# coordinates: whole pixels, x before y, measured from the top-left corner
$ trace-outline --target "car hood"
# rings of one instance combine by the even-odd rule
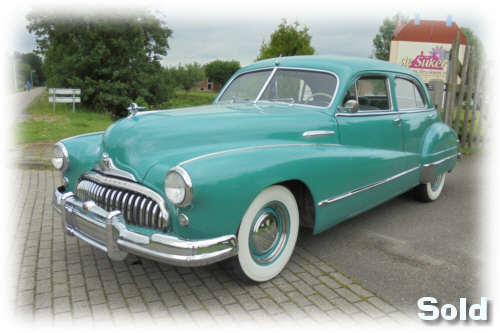
[[[145,112],[116,122],[107,129],[103,136],[103,150],[111,159],[115,167],[132,174],[139,181],[143,180],[149,169],[161,162],[174,166],[184,161],[207,154],[234,149],[266,145],[306,142],[302,135],[306,131],[333,129],[332,117],[320,111],[309,108],[277,106],[261,106],[250,104],[233,104],[225,106],[217,105],[173,110]]]

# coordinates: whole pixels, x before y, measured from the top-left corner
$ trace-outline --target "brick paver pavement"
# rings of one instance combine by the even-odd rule
[[[10,169],[9,174],[8,202],[9,212],[4,224],[10,227],[11,251],[8,258],[8,290],[3,298],[14,325],[31,328],[76,326],[103,327],[110,326],[148,328],[161,327],[189,329],[228,327],[308,327],[345,328],[363,326],[371,328],[407,327],[413,325],[414,321],[374,294],[302,248],[297,247],[288,265],[278,277],[269,282],[254,286],[246,285],[226,273],[221,264],[195,268],[174,267],[129,255],[124,262],[114,262],[108,259],[106,254],[75,238],[63,235],[58,216],[51,207],[52,191],[61,183],[59,173],[54,171]]]

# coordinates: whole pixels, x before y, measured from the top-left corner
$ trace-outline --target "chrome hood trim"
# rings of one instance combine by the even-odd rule
[[[95,165],[93,169],[103,174],[110,176],[114,176],[131,180],[135,182],[137,182],[136,178],[130,173],[125,171],[121,170],[115,166],[112,160],[107,153],[103,153],[102,155],[101,162],[100,164]]]

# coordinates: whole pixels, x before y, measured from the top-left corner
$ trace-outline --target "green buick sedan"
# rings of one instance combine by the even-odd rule
[[[414,190],[416,199],[429,202],[437,199],[442,191],[446,176],[455,166],[460,155],[455,131],[443,123],[430,98],[424,83],[414,72],[398,65],[382,61],[341,57],[295,56],[257,62],[238,71],[222,89],[211,106],[141,112],[135,104],[131,104],[129,116],[114,123],[106,131],[65,139],[53,147],[53,164],[62,174],[62,184],[53,195],[53,207],[60,214],[63,232],[107,252],[110,260],[123,260],[129,254],[176,266],[198,266],[224,261],[226,267],[247,283],[257,283],[273,279],[285,267],[294,249],[300,226],[319,233],[337,224],[410,190]]]

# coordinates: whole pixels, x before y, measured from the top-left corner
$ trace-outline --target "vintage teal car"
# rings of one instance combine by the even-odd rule
[[[122,260],[130,254],[177,266],[195,266],[224,261],[247,283],[256,283],[272,279],[284,268],[293,252],[300,225],[318,233],[414,188],[419,200],[432,201],[439,197],[447,174],[455,167],[459,155],[456,132],[442,122],[421,79],[413,72],[398,65],[376,60],[314,56],[297,56],[260,61],[243,68],[233,76],[210,106],[172,110],[138,112],[138,107],[132,104],[130,116],[114,123],[106,131],[61,140],[53,148],[53,165],[62,172],[63,185],[54,192],[53,207],[60,213],[63,231],[107,252],[111,260]]]

